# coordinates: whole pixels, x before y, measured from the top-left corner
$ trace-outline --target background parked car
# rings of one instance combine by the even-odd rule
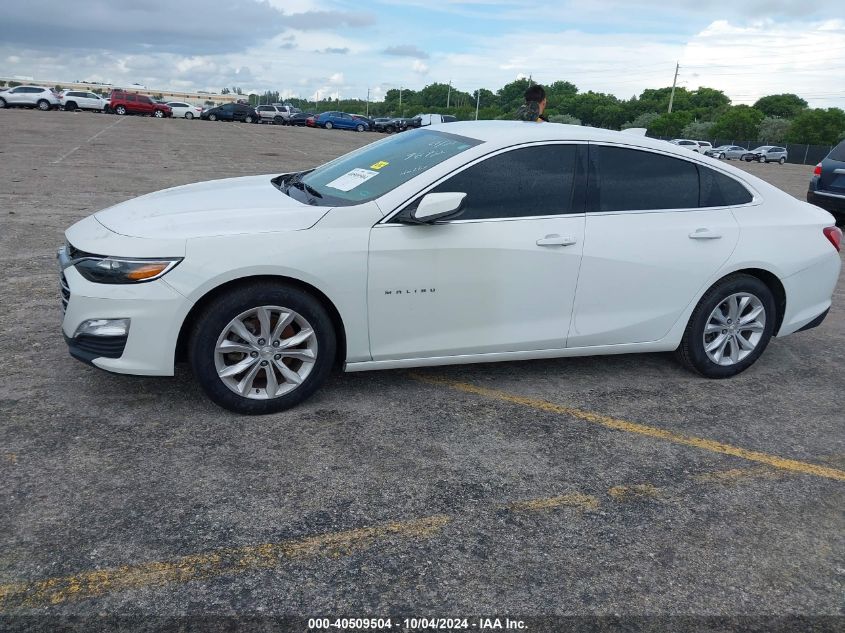
[[[412,118],[410,126],[416,128],[431,125],[458,121],[456,117],[451,115],[443,115],[434,113],[436,114],[419,114]]]
[[[835,215],[841,223],[845,218],[845,141],[842,141],[815,167],[807,194],[807,201],[825,209]]]
[[[274,105],[261,105],[256,108],[260,123],[267,123],[283,125],[287,123],[286,116],[290,116],[289,113]]]
[[[287,104],[276,103],[272,104],[281,116],[283,120],[284,124],[288,124],[291,117],[296,114],[302,111],[298,108]]]
[[[731,145],[723,145],[706,151],[705,150],[705,155],[721,159],[731,160],[732,159],[739,159],[748,153],[748,149],[739,146]]]
[[[171,108],[173,118],[179,118],[192,119],[200,116],[203,110],[202,107],[193,105],[183,102],[172,101],[166,104]]]
[[[382,132],[390,134],[403,131],[409,127],[411,119],[396,117],[390,118],[379,118],[374,120],[376,131]]]
[[[172,110],[168,105],[155,102],[149,97],[135,93],[131,93],[120,90],[115,90],[111,92],[109,100],[109,111],[119,115],[135,114],[153,116],[157,118],[169,117],[172,116]]]
[[[770,162],[778,162],[783,165],[788,158],[787,151],[783,146],[761,146],[748,152],[741,157],[746,161],[758,161],[763,163]]]
[[[375,131],[375,123],[373,119],[368,117],[364,115],[355,114],[350,115],[355,119],[359,120],[367,125],[367,129],[370,131]]]
[[[326,129],[338,128],[339,129],[350,129],[362,132],[368,129],[368,125],[364,122],[354,118],[351,114],[343,112],[333,111],[321,113],[317,118],[315,122],[318,127],[322,127]]]
[[[50,89],[38,86],[18,86],[7,90],[0,91],[0,108],[11,107],[36,107],[43,111],[57,109],[61,106],[58,96]]]
[[[712,150],[712,143],[705,141],[696,141],[699,147],[698,152],[704,154],[706,154],[710,150]]]
[[[313,118],[316,116],[314,113],[306,112],[297,112],[299,113],[292,114],[288,122],[289,125],[300,126],[306,126],[308,118]]]
[[[71,90],[63,90],[59,95],[59,100],[63,108],[70,111],[83,110],[103,111],[106,107],[106,100],[99,95],[92,92]]]
[[[699,153],[702,151],[697,141],[686,139],[672,139],[670,142],[674,144]]]
[[[230,103],[208,109],[202,112],[201,119],[206,119],[210,121],[239,121],[249,123],[257,123],[259,120],[259,116],[255,109],[248,105],[237,103]]]

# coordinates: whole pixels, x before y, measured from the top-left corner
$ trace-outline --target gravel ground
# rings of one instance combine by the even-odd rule
[[[682,370],[668,354],[617,356],[335,375],[317,395],[294,410],[260,418],[237,417],[210,404],[184,367],[175,378],[141,378],[106,374],[70,359],[60,335],[55,252],[66,226],[96,210],[152,190],[206,179],[290,170],[314,165],[378,138],[350,132],[74,113],[0,110],[0,263],[7,272],[0,280],[0,345],[6,349],[0,403],[0,628],[49,626],[60,616],[122,615],[129,619],[207,615],[246,616],[266,615],[387,617],[514,616],[836,616],[830,620],[800,621],[822,627],[843,625],[845,441],[842,408],[845,282],[840,281],[830,315],[820,328],[773,342],[759,363],[736,379],[710,382]],[[744,168],[802,198],[812,166],[742,164]]]

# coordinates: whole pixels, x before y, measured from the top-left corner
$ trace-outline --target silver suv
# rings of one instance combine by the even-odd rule
[[[285,124],[284,114],[278,107],[271,105],[260,105],[255,108],[259,116],[259,123]]]
[[[750,151],[742,156],[742,160],[749,161],[758,161],[762,163],[773,162],[777,162],[781,164],[785,163],[788,157],[786,148],[779,146],[761,146]]]
[[[19,86],[5,90],[0,91],[0,108],[12,107],[16,106],[21,107],[36,107],[40,110],[44,111],[60,108],[60,102],[57,96],[51,89],[38,86]]]

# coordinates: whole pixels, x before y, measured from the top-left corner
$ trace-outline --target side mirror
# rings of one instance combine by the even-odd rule
[[[424,196],[419,202],[417,207],[411,214],[412,222],[422,224],[429,224],[446,218],[455,215],[460,212],[465,198],[467,194],[462,192],[444,192],[442,193],[430,193]]]

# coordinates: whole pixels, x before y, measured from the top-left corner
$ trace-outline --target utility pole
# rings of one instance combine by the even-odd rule
[[[478,119],[479,112],[480,98],[480,89],[481,91],[480,87],[477,91],[477,100],[475,118],[476,122]]]
[[[679,67],[679,63],[676,61],[676,67],[673,81],[672,90],[670,95],[670,99],[668,107],[668,113],[671,113],[672,111],[673,102],[677,79]]]
[[[450,106],[450,101],[451,85],[451,81],[450,79],[447,95],[447,105],[446,103],[447,110]]]
[[[366,110],[366,116],[369,117],[369,103],[370,89],[368,86],[367,91]]]
[[[400,86],[399,104],[400,110],[400,116],[403,116],[404,112],[402,108],[402,95],[403,87]]]

